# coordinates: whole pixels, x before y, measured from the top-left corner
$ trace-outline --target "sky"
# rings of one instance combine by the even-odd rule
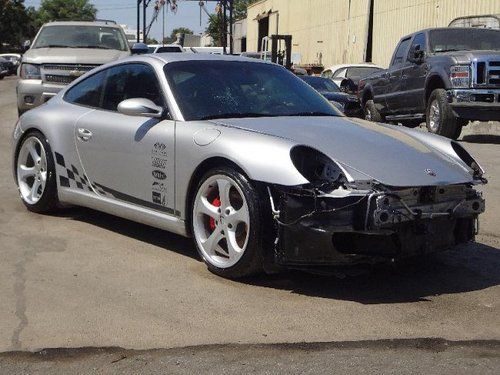
[[[187,27],[192,30],[196,34],[204,32],[208,21],[208,15],[202,10],[202,22],[200,27],[200,8],[197,1],[192,1],[178,0],[178,9],[175,15],[169,9],[165,11],[165,36],[169,36],[172,30],[177,27]],[[125,24],[132,29],[136,29],[136,14],[137,0],[89,0],[98,9],[97,18],[114,20],[120,24]],[[162,12],[153,25],[148,36],[161,41],[162,35]],[[152,17],[155,0],[151,0],[147,10],[147,19],[146,24],[148,25]],[[25,0],[25,7],[32,6],[36,8],[40,7],[41,0]],[[211,14],[213,13],[216,3],[215,1],[207,1],[206,6]],[[142,28],[142,4],[141,6],[141,30]]]

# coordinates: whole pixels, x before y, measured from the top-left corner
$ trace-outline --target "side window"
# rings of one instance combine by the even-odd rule
[[[331,78],[332,77],[332,73],[331,70],[328,70],[324,71],[321,75],[321,77],[327,78]]]
[[[425,35],[424,33],[420,33],[416,35],[413,40],[408,53],[408,60],[410,60],[411,56],[411,55],[415,49],[416,44],[417,45],[420,45],[420,50],[425,51],[426,49],[426,42]]]
[[[119,103],[124,100],[134,98],[145,98],[151,100],[157,105],[164,106],[164,102],[154,70],[149,66],[142,64],[129,64],[118,66],[111,68],[108,77],[106,86],[104,92],[103,104],[102,108],[108,110],[116,111]]]
[[[345,77],[346,70],[348,69],[344,68],[341,68],[343,69],[338,69],[338,70],[334,72],[333,77]]]
[[[100,106],[103,89],[106,77],[108,70],[105,70],[93,75],[86,79],[82,81],[67,91],[64,98],[67,102],[93,107],[98,107]]]
[[[397,65],[402,63],[406,56],[407,51],[410,41],[410,37],[406,39],[402,40],[397,48],[396,52],[392,61],[391,66]]]

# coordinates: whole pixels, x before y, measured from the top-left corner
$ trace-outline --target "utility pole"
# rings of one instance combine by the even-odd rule
[[[140,41],[140,5],[142,0],[137,0],[137,27],[136,31],[137,37],[137,43],[141,42]]]
[[[146,43],[146,16],[147,0],[143,0],[143,43]]]

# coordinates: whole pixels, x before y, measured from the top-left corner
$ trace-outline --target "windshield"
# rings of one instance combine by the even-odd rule
[[[127,43],[120,29],[111,27],[89,26],[80,26],[58,25],[56,26],[49,26],[43,27],[35,41],[33,48],[47,48],[51,47],[66,48],[84,48],[111,49],[124,51],[128,51]]]
[[[349,67],[347,70],[346,74],[346,78],[350,78],[354,80],[358,80],[366,77],[377,71],[381,70],[380,68],[376,67]]]
[[[166,64],[164,69],[167,79],[178,104],[186,120],[198,120],[222,118],[261,117],[268,116],[336,116],[340,115],[326,99],[300,79],[282,67],[274,65],[256,62],[228,61],[185,61]]]
[[[303,77],[299,77],[302,79],[316,90],[320,92],[338,92],[340,91],[338,87],[334,82],[329,79],[320,77],[302,76]]]
[[[488,29],[442,29],[430,31],[430,47],[432,52],[462,51],[467,50],[500,50],[500,31]]]

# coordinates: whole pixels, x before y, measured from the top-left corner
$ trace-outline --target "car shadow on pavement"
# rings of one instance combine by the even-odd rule
[[[475,135],[466,135],[460,140],[463,142],[471,143],[486,144],[500,144],[500,135],[488,134],[477,134]]]
[[[260,274],[256,276],[228,282],[237,282],[262,287],[285,290],[298,294],[309,296],[358,302],[365,304],[397,303],[427,301],[436,295],[469,292],[500,285],[500,249],[480,243],[468,243],[450,251],[428,256],[417,261],[409,261],[403,264],[375,266],[360,274],[341,278],[337,268],[336,275],[323,276],[302,271],[286,271],[275,274]],[[197,261],[200,261],[192,240],[166,231],[82,207],[73,207],[58,212],[57,216],[64,217],[88,223],[185,256]]]
[[[155,246],[174,251],[177,253],[200,261],[191,239],[163,230],[152,227],[148,225],[138,223],[112,215],[82,207],[71,207],[58,211],[55,215],[59,217],[64,217],[94,225],[99,227]]]
[[[500,285],[500,249],[478,243],[471,243],[440,254],[430,255],[423,259],[399,265],[383,266],[374,267],[364,274],[342,278],[335,276],[325,276],[310,274],[303,272],[292,272],[251,278],[242,282],[258,286],[286,290],[303,295],[358,302],[364,304],[380,304],[428,301],[437,295],[470,292]]]

